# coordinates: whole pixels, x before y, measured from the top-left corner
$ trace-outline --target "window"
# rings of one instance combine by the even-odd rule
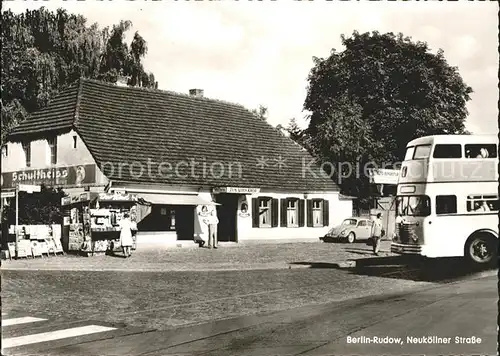
[[[355,225],[357,224],[357,220],[355,219],[345,219],[342,223],[341,225],[346,226],[351,225]]]
[[[293,198],[287,198],[281,199],[280,212],[280,227],[303,227],[305,223],[305,202],[303,199]]]
[[[466,158],[497,158],[497,145],[495,144],[467,144],[465,146]]]
[[[415,147],[415,151],[413,157],[413,159],[424,159],[430,157],[431,145],[420,145]]]
[[[29,142],[23,142],[22,145],[23,150],[25,154],[25,157],[26,167],[31,167],[31,143]]]
[[[77,137],[75,134],[73,137],[73,148],[76,149],[77,147]]]
[[[263,198],[259,199],[259,227],[271,227],[271,209],[272,211],[271,202],[271,198]]]
[[[411,147],[408,147],[405,154],[404,161],[411,160],[413,159],[413,154],[414,156],[415,147],[413,146],[409,146]]]
[[[396,207],[398,215],[407,216],[429,216],[431,211],[430,206],[430,200],[428,196],[399,196],[396,200]]]
[[[461,158],[462,156],[462,148],[460,144],[437,144],[434,148],[433,158],[449,159],[454,158]]]
[[[55,165],[57,162],[57,137],[52,137],[47,140],[49,148],[50,164]]]
[[[313,225],[314,227],[318,227],[323,226],[323,216],[322,201],[320,200],[313,200],[312,206],[313,212]]]
[[[257,198],[252,198],[252,228],[267,227],[277,227],[279,224],[279,212],[281,209],[281,222],[286,224],[286,214],[282,213],[287,210],[283,208],[283,204],[279,209],[279,199],[268,197],[261,197]]]
[[[438,195],[440,196],[436,196],[436,214],[450,214],[457,213],[457,199],[455,195]]]
[[[329,201],[324,199],[314,199],[310,200],[307,200],[307,227],[322,227],[329,226]]]
[[[287,212],[286,210],[287,216],[287,226],[290,227],[298,227],[298,199],[288,199],[287,202]]]
[[[467,211],[470,212],[484,213],[485,212],[498,212],[500,207],[498,195],[494,194],[489,195],[469,195],[467,198]]]
[[[360,221],[359,221],[357,226],[362,227],[367,226],[367,221],[362,220]]]

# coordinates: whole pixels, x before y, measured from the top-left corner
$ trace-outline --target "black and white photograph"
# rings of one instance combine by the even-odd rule
[[[206,356],[497,355],[499,351],[498,317],[499,209],[499,3],[495,1],[459,1],[181,0],[6,0],[2,2],[1,49],[1,354],[56,356]]]

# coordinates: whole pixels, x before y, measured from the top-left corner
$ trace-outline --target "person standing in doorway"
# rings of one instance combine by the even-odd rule
[[[217,249],[217,226],[219,222],[216,211],[215,207],[211,212],[211,214],[208,219],[209,225],[209,231],[208,248],[212,248],[212,244],[214,249]]]
[[[378,213],[375,218],[372,227],[372,232],[371,232],[373,244],[373,251],[376,256],[378,256],[378,252],[380,247],[380,241],[382,237],[382,214]]]
[[[131,255],[131,248],[133,243],[132,232],[132,223],[131,221],[128,213],[125,213],[122,220],[120,222],[120,243],[122,247],[125,258],[130,257]]]

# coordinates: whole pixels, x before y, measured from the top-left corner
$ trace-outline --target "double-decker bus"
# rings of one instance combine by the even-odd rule
[[[498,241],[498,214],[499,208],[498,181],[498,137],[494,135],[438,135],[418,138],[408,143],[397,186],[396,209],[396,231],[391,247],[391,251],[398,254],[415,254],[431,258],[463,256],[475,263],[486,264],[496,262]]]

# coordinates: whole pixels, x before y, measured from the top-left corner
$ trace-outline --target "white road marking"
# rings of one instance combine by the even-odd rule
[[[87,325],[89,326],[78,327],[54,331],[23,336],[17,337],[7,338],[2,340],[2,346],[5,348],[9,348],[26,345],[50,341],[67,338],[103,332],[113,330],[117,329],[115,328],[95,325]]]
[[[2,326],[9,326],[13,325],[24,324],[33,322],[37,322],[46,320],[46,319],[31,317],[23,317],[19,318],[15,318],[2,320]]]

